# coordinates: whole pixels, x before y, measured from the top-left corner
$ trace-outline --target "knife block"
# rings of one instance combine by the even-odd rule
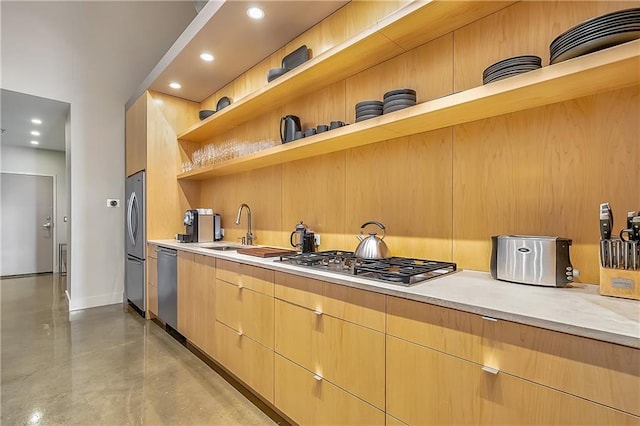
[[[631,299],[640,300],[640,270],[631,270],[604,268],[600,265],[600,294],[602,295],[618,297]]]

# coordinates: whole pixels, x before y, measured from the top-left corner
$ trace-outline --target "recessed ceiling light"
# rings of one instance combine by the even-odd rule
[[[180,84],[176,82],[172,82],[168,85],[172,88],[175,89],[180,89],[182,87],[181,84]]]
[[[37,119],[35,118],[30,121],[34,124],[35,124],[39,125],[43,123],[42,122],[40,119]]]
[[[210,62],[214,60],[214,56],[209,53],[202,53],[201,55],[200,53],[200,58],[205,61]]]
[[[261,9],[257,7],[252,7],[247,10],[247,15],[252,19],[257,20],[262,19],[265,15],[264,11]]]
[[[36,131],[31,131],[30,134],[34,136],[39,136],[40,134],[40,132]]]
[[[34,140],[33,140],[29,142],[33,145],[39,145],[39,142]]]

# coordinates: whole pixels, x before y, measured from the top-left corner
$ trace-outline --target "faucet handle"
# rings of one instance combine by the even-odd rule
[[[246,245],[246,237],[244,236],[236,238],[242,241],[241,242],[242,245]]]

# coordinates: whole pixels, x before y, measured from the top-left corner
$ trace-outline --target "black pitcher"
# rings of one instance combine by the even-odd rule
[[[288,115],[281,118],[280,124],[280,128],[281,142],[286,143],[295,140],[295,135],[296,131],[302,131],[301,124],[299,117],[292,115]]]

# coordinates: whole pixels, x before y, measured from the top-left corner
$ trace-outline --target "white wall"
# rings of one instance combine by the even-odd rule
[[[192,2],[20,2],[1,1],[0,5],[1,29],[1,88],[70,103],[70,184],[70,259],[67,285],[70,290],[70,310],[121,302],[124,288],[124,225],[122,208],[106,208],[106,198],[124,198],[124,105],[132,93],[196,14]]]
[[[57,151],[25,148],[9,146],[3,146],[1,150],[1,163],[0,170],[3,172],[22,173],[38,175],[49,175],[54,176],[55,192],[54,233],[56,243],[54,249],[54,272],[58,272],[58,244],[67,242],[67,224],[63,221],[63,217],[67,215],[67,186],[65,156],[65,152]]]

